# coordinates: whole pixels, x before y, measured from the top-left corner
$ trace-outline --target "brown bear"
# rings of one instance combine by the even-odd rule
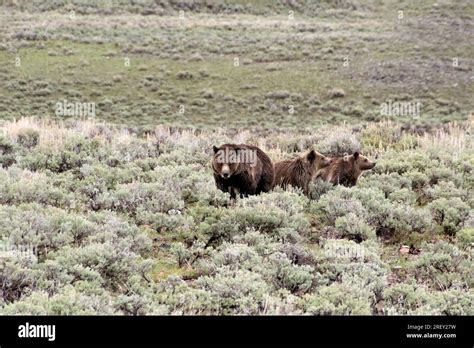
[[[229,192],[232,199],[235,199],[238,194],[241,197],[258,194],[262,192],[268,192],[273,188],[274,176],[274,171],[272,161],[262,150],[255,146],[242,144],[225,144],[219,147],[213,146],[214,154],[212,164],[216,186],[224,192]]]
[[[366,171],[372,169],[377,164],[371,161],[366,157],[356,152],[354,154],[341,157],[332,158],[329,166],[321,170],[317,173],[315,178],[320,178],[325,181],[337,185],[339,184],[344,186],[351,187],[356,185],[359,177]]]
[[[286,160],[277,162],[274,164],[275,172],[275,185],[280,185],[284,190],[288,186],[298,187],[302,189],[305,195],[309,195],[309,185],[319,170],[327,167],[330,163],[330,159],[314,150],[312,150],[304,155],[292,160]]]

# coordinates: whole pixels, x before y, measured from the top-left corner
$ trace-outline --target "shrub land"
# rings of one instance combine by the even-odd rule
[[[177,130],[161,126],[141,137],[124,128],[91,121],[51,122],[23,119],[2,124],[0,142],[0,239],[2,243],[0,313],[5,314],[353,314],[428,314],[461,315],[473,314],[472,268],[474,167],[471,122],[451,124],[436,132],[419,135],[400,131],[400,125],[388,122],[367,125],[363,127],[329,126],[307,131],[273,133]],[[350,153],[361,147],[368,158],[378,157],[376,167],[362,175],[355,187],[336,186],[318,181],[310,185],[309,196],[300,189],[275,190],[231,202],[229,194],[216,189],[211,164],[213,145],[233,142],[256,143],[275,161],[286,158],[294,158],[312,145],[324,154]]]

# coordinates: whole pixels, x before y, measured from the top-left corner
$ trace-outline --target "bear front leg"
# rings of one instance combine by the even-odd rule
[[[251,183],[249,183],[245,190],[245,194],[248,198],[248,195],[254,195],[258,192],[257,191],[258,184],[253,182]]]
[[[231,200],[234,200],[236,197],[235,192],[232,186],[229,186],[228,189],[228,191],[230,195]]]

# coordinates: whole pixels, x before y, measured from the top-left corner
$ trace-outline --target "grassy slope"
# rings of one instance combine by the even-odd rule
[[[54,104],[60,100],[97,102],[97,117],[108,121],[142,126],[159,123],[201,126],[231,126],[298,127],[323,123],[352,122],[381,119],[380,104],[390,99],[422,103],[421,118],[401,117],[401,121],[407,123],[432,123],[466,118],[472,109],[472,46],[465,38],[473,29],[472,10],[466,10],[465,4],[451,5],[440,3],[438,8],[428,6],[428,2],[416,5],[404,4],[396,6],[389,2],[381,6],[361,7],[356,11],[340,10],[333,15],[327,10],[309,14],[296,9],[295,19],[290,21],[286,15],[226,15],[187,13],[186,19],[181,20],[175,16],[107,15],[77,15],[72,21],[65,12],[26,14],[15,12],[3,14],[1,32],[6,50],[0,51],[2,95],[0,117],[9,119],[23,115],[54,116]],[[343,88],[346,94],[343,98],[331,99],[330,92],[333,88]],[[450,60],[457,56],[461,65],[455,69]],[[397,19],[398,8],[404,8],[404,20]],[[21,58],[21,67],[15,67],[14,61],[17,56]],[[124,66],[124,58],[131,58],[131,67]],[[38,86],[39,82],[45,92],[37,95]],[[189,73],[190,78],[179,78],[180,73]],[[186,109],[183,115],[178,112],[181,105]],[[239,67],[234,66],[234,58],[239,58]],[[286,91],[280,99],[274,93]],[[289,113],[290,104],[295,109],[294,115]],[[342,65],[346,56],[350,66]],[[14,101],[27,100],[20,104]]]

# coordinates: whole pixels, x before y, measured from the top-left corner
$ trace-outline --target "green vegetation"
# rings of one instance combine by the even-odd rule
[[[441,2],[435,6],[431,1],[384,3],[377,1],[360,2],[349,0],[317,2],[313,5],[303,5],[296,1],[217,2],[209,1],[175,2],[138,2],[135,6],[124,2],[112,8],[105,3],[89,4],[81,1],[34,3],[26,1],[6,2],[0,14],[0,119],[14,119],[20,116],[55,117],[55,104],[64,100],[96,103],[96,117],[110,122],[144,127],[155,124],[202,127],[210,126],[233,127],[298,128],[331,123],[371,121],[395,119],[407,125],[429,126],[467,118],[472,109],[472,57],[474,53],[458,20],[472,27],[474,12],[468,1],[459,1],[454,5]],[[420,116],[381,115],[381,105],[390,101],[420,103]],[[403,19],[398,18],[402,8]]]
[[[347,126],[320,128],[316,137],[310,130],[294,133],[277,131],[267,135],[245,132],[174,130],[161,126],[141,138],[124,129],[89,121],[77,121],[60,124],[29,119],[16,122],[4,122],[0,139],[0,239],[5,251],[0,258],[2,292],[0,312],[6,314],[28,313],[39,314],[321,314],[473,314],[472,269],[473,174],[474,162],[470,123],[454,124],[435,135],[412,135],[410,148],[397,150],[408,134],[390,123],[368,125],[372,132]],[[272,158],[293,157],[309,144],[322,149],[350,149],[370,142],[377,132],[391,133],[379,147],[365,147],[369,158],[378,153],[377,166],[362,177],[356,187],[329,186],[317,181],[312,187],[313,200],[298,191],[275,191],[231,202],[228,196],[215,187],[210,166],[213,144],[236,141],[259,144]],[[403,243],[421,251],[415,254],[398,253],[398,249]],[[7,253],[14,246],[23,248],[21,254]]]
[[[474,169],[472,82],[474,47],[467,38],[474,26],[474,9],[468,0],[454,2],[355,0],[294,1],[193,0],[119,1],[109,2],[0,0],[0,314],[85,314],[156,315],[175,314],[222,315],[248,314],[379,315],[404,314],[473,315]],[[360,151],[378,165],[363,175],[355,188],[334,186],[318,181],[311,184],[309,198],[297,189],[275,191],[234,201],[215,187],[210,164],[213,146],[229,142],[254,144],[262,148],[273,160],[290,159],[312,147],[329,157]],[[58,115],[56,103],[95,103],[95,115]],[[420,115],[384,115],[381,108],[393,102],[420,104]]]

